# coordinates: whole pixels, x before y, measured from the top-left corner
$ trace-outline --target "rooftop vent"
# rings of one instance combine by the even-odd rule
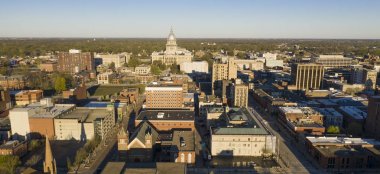
[[[163,112],[159,112],[157,115],[157,118],[163,118],[164,117],[164,113]]]

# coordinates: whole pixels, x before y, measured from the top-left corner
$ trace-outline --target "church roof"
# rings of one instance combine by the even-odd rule
[[[144,121],[138,128],[134,133],[132,136],[131,141],[132,141],[136,138],[141,142],[144,144],[145,144],[145,135],[149,133],[152,137],[152,141],[155,142],[158,138],[158,133],[148,122]]]

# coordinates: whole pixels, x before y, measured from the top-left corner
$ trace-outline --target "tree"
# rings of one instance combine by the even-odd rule
[[[87,156],[86,150],[82,147],[83,148],[78,149],[78,150],[75,157],[75,165],[78,166],[84,161]]]
[[[15,173],[15,170],[17,166],[21,164],[20,160],[18,156],[8,155],[0,155],[0,168],[5,170],[6,172],[7,170],[7,173],[11,174]]]
[[[141,64],[141,62],[136,58],[131,58],[128,62],[128,67],[133,67],[134,68]]]
[[[42,143],[38,140],[34,139],[30,141],[28,145],[29,149],[29,151],[33,151],[41,147],[42,145]]]
[[[115,70],[115,63],[113,62],[112,61],[109,65],[109,69]]]
[[[326,132],[329,134],[339,134],[340,132],[340,130],[338,126],[330,126],[328,127]]]
[[[160,75],[161,72],[160,68],[156,65],[152,64],[151,66],[151,70],[152,74],[156,75]]]
[[[175,74],[181,73],[180,72],[179,66],[175,63],[171,65],[170,68],[170,73]]]
[[[155,60],[155,62],[154,60],[152,64],[155,65],[162,71],[166,70],[167,68],[165,64],[163,64],[161,60]]]
[[[143,84],[139,84],[140,85],[137,85],[138,90],[139,88],[139,94],[143,94],[145,91],[145,85]]]
[[[65,90],[66,90],[66,79],[63,77],[57,77],[54,82],[55,83],[54,85],[54,89],[58,92],[60,93],[61,92]]]

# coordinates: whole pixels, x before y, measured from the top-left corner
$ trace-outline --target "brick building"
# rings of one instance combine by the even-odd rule
[[[144,121],[148,121],[154,127],[159,131],[168,131],[174,129],[186,129],[195,130],[194,119],[194,111],[182,110],[148,110],[140,112],[135,121],[135,126],[137,127],[140,123]]]
[[[12,106],[11,104],[11,100],[10,95],[8,90],[0,90],[0,117],[3,117],[8,116],[9,112],[9,110]]]
[[[1,145],[0,146],[0,155],[11,155],[20,156],[18,157],[24,156],[27,152],[27,143],[26,141],[22,142],[16,141],[18,140],[12,140],[14,141],[9,141]]]
[[[27,105],[33,103],[39,102],[43,97],[43,91],[41,90],[25,90],[21,91],[13,91],[11,92],[11,96],[14,101],[16,105]]]
[[[146,108],[182,108],[183,106],[183,88],[182,86],[160,85],[156,85],[152,86],[149,86],[145,88],[146,100]]]
[[[79,50],[70,49],[69,52],[60,52],[58,55],[58,64],[57,69],[59,72],[76,73],[83,71],[94,71],[95,69],[94,57],[93,53],[89,52],[82,52]]]
[[[380,142],[372,139],[351,138],[341,137],[306,137],[306,145],[307,149],[310,154],[322,168],[330,170],[336,170],[345,173],[343,170],[346,169],[346,172],[351,172],[350,169],[378,168],[380,153],[380,147],[379,149]]]

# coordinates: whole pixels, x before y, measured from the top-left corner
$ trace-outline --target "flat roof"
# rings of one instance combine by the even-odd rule
[[[195,141],[194,132],[192,131],[178,131],[176,129],[173,133],[173,136],[172,141],[174,145],[176,145],[179,151],[190,151],[195,150]],[[185,145],[183,146],[181,146],[181,141],[182,139]]]
[[[354,106],[342,106],[338,108],[340,109],[340,110],[349,116],[355,118],[353,119],[361,120],[366,118],[367,117],[367,113]]]
[[[82,122],[92,122],[97,119],[100,118],[104,118],[110,114],[110,110],[109,112],[106,108],[89,108],[77,107],[76,109],[71,112],[70,113],[58,116],[57,119],[77,119],[81,121]]]
[[[344,116],[333,108],[314,108],[318,111],[324,116],[340,117],[342,117]]]
[[[326,147],[322,146],[320,146],[316,147],[316,149],[325,156],[328,157],[332,157],[336,156],[341,157],[349,157],[354,156],[359,157],[366,156],[370,154],[370,152],[361,147],[355,147],[339,146],[341,147],[335,146],[330,146]]]
[[[227,118],[228,116],[231,121],[241,120],[239,116],[243,116],[242,120],[246,121],[245,122],[241,124],[238,125],[226,124],[225,125],[221,124],[221,126],[212,129],[213,136],[214,135],[268,135],[270,134],[262,125],[253,114],[249,113],[249,111],[245,108],[229,108],[229,112],[227,114]]]
[[[101,173],[102,174],[119,174],[124,170],[125,166],[125,162],[108,162],[105,167]]]
[[[137,120],[145,120],[143,119],[152,120],[174,120],[193,121],[194,119],[194,111],[184,110],[147,110],[140,112],[140,113],[136,119]]]
[[[319,137],[309,136],[305,138],[313,144],[323,143],[321,144],[336,144],[353,145],[380,145],[380,141],[376,141],[375,139],[366,139],[358,138],[340,137]]]
[[[31,118],[53,118],[60,115],[64,114],[69,111],[74,109],[75,108],[75,104],[56,104],[53,106],[42,105],[39,103],[35,103],[23,107],[19,107],[11,109],[10,112],[29,112],[30,115],[28,116]]]

